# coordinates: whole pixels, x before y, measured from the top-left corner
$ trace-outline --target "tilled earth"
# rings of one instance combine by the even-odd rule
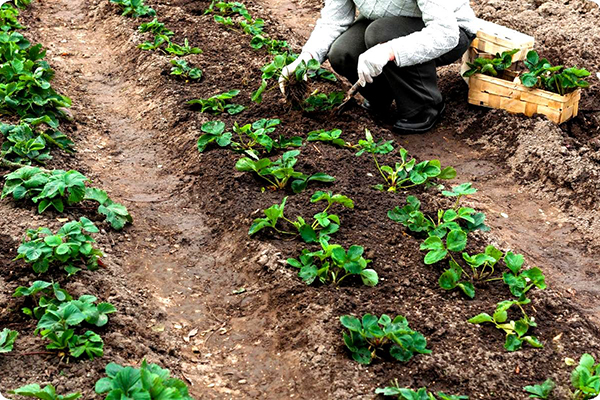
[[[402,385],[469,395],[473,399],[525,399],[522,387],[552,378],[559,384],[554,398],[568,399],[570,367],[565,366],[564,357],[579,358],[585,351],[599,357],[597,267],[593,251],[598,248],[599,91],[596,77],[582,97],[581,116],[559,127],[540,117],[530,119],[466,105],[466,88],[455,65],[440,70],[440,83],[449,108],[438,128],[420,137],[400,137],[356,107],[337,117],[327,112],[305,115],[289,109],[273,89],[258,106],[248,99],[261,82],[259,69],[270,57],[249,47],[249,37],[215,23],[210,15],[203,15],[209,1],[147,1],[179,39],[186,37],[204,53],[186,58],[205,71],[201,83],[185,83],[169,75],[169,56],[137,50],[136,45],[147,38],[136,31],[139,21],[127,19],[106,1],[48,0],[35,2],[23,15],[28,37],[49,47],[48,59],[58,73],[53,85],[73,99],[75,121],[64,126],[80,148],[76,157],[55,156],[49,167],[79,169],[131,210],[136,222],[120,234],[105,226],[97,241],[106,253],[106,269],[68,279],[58,274],[36,277],[26,265],[12,260],[25,229],[43,225],[58,228],[60,214],[37,215],[32,207],[4,200],[0,205],[0,324],[22,332],[14,353],[0,357],[0,392],[28,383],[52,383],[63,392],[81,390],[85,399],[94,398],[93,387],[107,362],[138,364],[144,356],[167,367],[190,384],[195,398],[219,399],[234,398],[371,399],[375,389],[397,378]],[[303,146],[297,169],[307,173],[325,172],[336,177],[334,184],[311,184],[304,194],[263,190],[264,183],[233,168],[239,155],[213,146],[200,156],[195,147],[202,123],[219,118],[230,128],[234,122],[247,123],[263,118],[281,118],[277,133],[288,137],[319,129],[342,129],[346,140],[356,143],[368,128],[376,138],[393,139],[419,160],[436,158],[458,170],[457,182],[472,181],[480,191],[464,203],[487,213],[491,232],[474,234],[468,251],[482,251],[488,243],[525,254],[529,266],[537,265],[545,271],[550,289],[532,292],[531,314],[540,325],[534,331],[546,347],[509,353],[503,350],[504,334],[489,326],[474,326],[465,321],[475,314],[492,311],[496,303],[512,296],[500,281],[479,287],[474,301],[437,287],[441,266],[424,266],[419,248],[420,239],[388,219],[386,212],[415,194],[429,214],[452,204],[433,189],[381,194],[370,187],[380,182],[372,158],[320,143]],[[262,233],[251,239],[246,230],[262,210],[288,196],[286,217],[311,216],[320,209],[308,201],[316,188],[344,194],[356,201],[354,210],[339,210],[341,229],[333,238],[343,246],[362,245],[380,277],[380,284],[370,289],[351,279],[339,286],[306,287],[284,262],[306,247],[301,241]],[[34,323],[18,312],[24,301],[9,297],[18,285],[29,285],[34,279],[57,280],[75,295],[92,294],[120,309],[100,332],[105,341],[106,356],[92,361],[60,360],[52,355],[21,355],[44,350],[43,341],[33,335]],[[594,45],[600,35],[598,6],[588,1],[537,1],[515,2],[492,0],[473,4],[478,15],[536,36],[538,50],[557,63],[577,64],[596,73],[600,67],[600,54]],[[364,367],[352,361],[341,340],[340,315],[368,313],[407,316],[412,328],[426,335],[432,354],[401,363],[384,358]],[[269,35],[286,38],[297,51],[309,30],[303,21],[317,18],[319,4],[247,2],[251,15],[264,18]],[[236,101],[249,107],[240,115],[215,117],[189,109],[184,102],[233,89],[242,90]],[[69,209],[72,219],[90,213],[85,209]],[[339,83],[321,86],[324,91],[348,89]],[[396,154],[380,157],[384,164],[394,163]],[[298,10],[288,21],[285,10]]]

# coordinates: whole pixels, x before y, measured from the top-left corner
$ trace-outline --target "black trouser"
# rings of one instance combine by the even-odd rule
[[[368,100],[374,108],[388,107],[395,99],[399,118],[410,118],[426,108],[430,108],[442,102],[442,96],[437,86],[437,80],[436,67],[449,64],[459,59],[468,48],[474,36],[461,28],[459,43],[454,49],[434,60],[418,65],[403,67],[399,67],[392,61],[385,66],[381,75],[374,78],[373,82],[360,89],[360,93]],[[358,81],[357,67],[359,55],[375,45],[389,41],[424,29],[423,19],[407,17],[386,17],[375,20],[359,19],[333,43],[328,55],[331,65],[336,72],[345,77],[352,83]]]

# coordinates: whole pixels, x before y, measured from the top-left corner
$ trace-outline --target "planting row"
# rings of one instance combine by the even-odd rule
[[[36,203],[39,214],[51,209],[61,214],[66,210],[80,212],[92,205],[112,228],[119,230],[132,221],[132,217],[124,206],[111,200],[104,190],[89,186],[90,180],[78,171],[48,170],[31,164],[42,165],[51,158],[50,147],[56,147],[70,153],[75,151],[73,142],[58,130],[61,120],[68,116],[66,108],[72,104],[69,98],[56,92],[51,85],[54,72],[45,60],[45,52],[41,44],[33,45],[17,31],[24,28],[17,20],[19,10],[5,2],[0,7],[0,109],[3,113],[13,115],[20,121],[16,124],[0,124],[0,131],[4,137],[0,155],[0,167],[17,170],[6,175],[1,198],[12,197],[15,201]],[[104,353],[104,341],[93,329],[107,325],[110,314],[118,312],[112,304],[98,301],[95,296],[84,294],[76,299],[57,283],[37,280],[28,287],[20,286],[14,292],[13,297],[24,297],[27,307],[22,308],[23,313],[38,321],[33,335],[40,335],[46,342],[47,353],[61,358],[102,357]],[[30,264],[35,274],[48,273],[52,278],[62,269],[71,277],[84,268],[93,271],[102,265],[102,253],[96,246],[92,235],[101,232],[90,219],[83,216],[77,220],[66,222],[57,232],[45,227],[27,230],[16,258]],[[169,371],[143,361],[140,368],[124,367],[110,362],[106,367],[106,377],[96,382],[95,391],[109,399],[122,398],[155,399],[162,398],[191,400],[185,383],[170,376]],[[34,383],[8,392],[21,396],[49,400],[76,399],[81,397],[80,392],[60,396],[51,384],[43,388]],[[6,328],[0,331],[0,354],[12,351],[19,333]],[[16,1],[16,6],[26,6],[28,1]]]

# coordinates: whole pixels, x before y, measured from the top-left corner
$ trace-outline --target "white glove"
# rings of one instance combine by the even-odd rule
[[[391,44],[387,42],[385,43],[379,44],[367,50],[359,56],[357,70],[360,84],[363,88],[368,83],[373,83],[373,78],[381,74],[384,66],[395,58]]]
[[[288,65],[284,67],[278,81],[280,90],[285,96],[285,82],[288,80],[289,76],[293,74],[302,61],[306,63],[314,58],[310,53],[306,52],[302,52],[297,58],[297,59]],[[304,80],[308,80],[307,79],[306,73],[303,77]]]

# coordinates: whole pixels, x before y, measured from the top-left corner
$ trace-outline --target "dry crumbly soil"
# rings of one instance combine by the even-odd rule
[[[556,399],[567,399],[569,370],[563,358],[577,358],[586,351],[600,357],[597,261],[594,251],[598,248],[599,86],[595,76],[582,98],[580,117],[557,128],[540,116],[532,119],[466,106],[466,88],[455,65],[440,70],[440,84],[449,107],[437,129],[423,136],[398,136],[356,106],[337,118],[328,113],[305,115],[289,110],[273,89],[258,106],[248,99],[260,82],[260,68],[270,57],[249,47],[249,38],[212,22],[212,16],[202,14],[210,2],[185,0],[147,1],[179,39],[186,37],[205,52],[187,59],[205,71],[200,83],[184,83],[169,75],[169,57],[136,49],[146,37],[136,32],[139,22],[121,16],[108,1],[46,0],[35,2],[22,14],[29,38],[47,45],[49,62],[58,71],[53,85],[73,99],[74,122],[63,125],[80,150],[73,158],[56,154],[49,167],[78,169],[130,209],[136,222],[120,234],[107,227],[96,237],[105,254],[105,270],[81,273],[70,279],[55,273],[37,277],[23,264],[12,260],[25,229],[44,225],[57,229],[61,215],[50,213],[38,216],[31,205],[4,200],[0,204],[0,326],[21,331],[14,353],[0,357],[0,393],[27,383],[52,383],[63,392],[81,390],[85,399],[94,399],[93,386],[108,361],[136,365],[145,357],[168,368],[190,384],[193,396],[204,399],[372,399],[375,388],[397,377],[402,385],[469,395],[473,399],[525,399],[521,387],[552,377],[558,384]],[[474,235],[469,251],[481,251],[488,243],[525,254],[528,264],[542,267],[551,288],[533,293],[531,313],[540,326],[534,332],[545,344],[544,349],[505,353],[502,334],[491,327],[472,326],[465,321],[511,295],[500,282],[479,288],[475,301],[437,287],[440,268],[424,266],[418,239],[388,220],[385,213],[413,193],[430,213],[450,204],[433,190],[391,194],[371,190],[378,181],[371,159],[321,143],[304,146],[297,169],[310,173],[323,171],[338,178],[332,185],[313,185],[302,195],[261,190],[262,182],[232,168],[239,156],[225,149],[212,148],[200,156],[195,147],[202,123],[216,118],[189,109],[184,101],[236,88],[242,90],[236,101],[249,107],[241,115],[217,117],[231,127],[235,120],[245,124],[260,118],[280,118],[283,122],[277,132],[289,137],[321,128],[341,128],[347,141],[356,142],[368,127],[377,138],[393,139],[419,160],[436,158],[458,170],[457,182],[472,181],[480,191],[465,203],[487,214],[491,233]],[[245,232],[261,210],[289,195],[286,216],[311,215],[320,210],[308,201],[314,189],[325,189],[350,196],[357,203],[354,210],[339,210],[343,225],[335,240],[345,246],[363,244],[382,280],[376,288],[366,288],[354,280],[337,287],[306,287],[284,263],[303,249],[303,243],[262,233],[250,240]],[[38,279],[55,279],[75,295],[88,293],[115,304],[119,311],[100,332],[105,341],[105,357],[91,361],[61,360],[51,355],[19,355],[44,350],[44,342],[33,335],[34,323],[18,312],[25,302],[10,297],[15,288]],[[539,51],[555,61],[600,70],[600,54],[594,45],[600,35],[598,7],[589,1],[488,1],[473,4],[478,15],[536,36]],[[341,342],[340,314],[405,314],[412,326],[426,336],[433,353],[402,364],[384,358],[365,368],[352,361]],[[264,18],[269,35],[288,39],[295,51],[302,45],[321,6],[312,2],[252,2],[246,3],[254,16]],[[68,209],[67,217],[92,216],[86,208]],[[348,88],[340,82],[326,87],[327,91]],[[394,162],[394,155],[381,158],[386,163]]]

